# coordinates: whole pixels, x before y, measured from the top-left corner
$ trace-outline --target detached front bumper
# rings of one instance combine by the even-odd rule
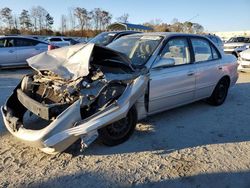
[[[139,97],[143,95],[146,87],[147,87],[148,78],[143,75],[135,79],[132,83],[128,84],[125,90],[118,100],[117,100],[103,110],[96,113],[86,119],[82,119],[80,111],[82,102],[82,98],[81,97],[67,108],[45,127],[39,130],[27,129],[23,124],[23,116],[28,107],[23,105],[18,98],[17,91],[20,87],[20,85],[15,89],[13,93],[7,101],[5,105],[1,107],[1,111],[5,126],[11,134],[32,146],[36,147],[49,154],[54,154],[63,151],[81,137],[88,139],[92,135],[97,132],[97,130],[107,125],[126,117],[129,110]],[[33,106],[40,106],[33,103]]]

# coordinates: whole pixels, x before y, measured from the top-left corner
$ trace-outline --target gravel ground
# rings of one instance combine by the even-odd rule
[[[115,187],[126,187],[130,186],[139,187],[222,187],[230,188],[235,187],[250,187],[250,77],[250,73],[241,73],[237,85],[230,92],[224,105],[217,107],[212,107],[203,102],[198,102],[153,116],[137,124],[136,131],[129,141],[118,146],[112,147],[106,147],[97,142],[93,143],[84,153],[78,151],[68,152],[53,156],[47,155],[36,149],[25,145],[12,137],[6,130],[0,118],[0,187]],[[2,105],[22,76],[31,71],[23,69],[15,71],[0,71],[0,105]]]

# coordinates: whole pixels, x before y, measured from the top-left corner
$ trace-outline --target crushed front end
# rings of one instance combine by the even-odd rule
[[[14,90],[4,106],[1,109],[2,114],[5,125],[11,134],[33,146],[40,148],[43,151],[50,154],[61,152],[71,145],[81,137],[85,146],[89,145],[98,135],[98,129],[108,125],[125,117],[138,98],[144,94],[148,79],[145,73],[136,71],[131,67],[119,62],[124,62],[124,58],[112,51],[98,47],[95,49],[93,45],[89,57],[88,72],[84,74],[77,72],[78,76],[72,73],[72,78],[61,76],[67,72],[62,72],[66,66],[64,65],[60,68],[60,72],[53,71],[53,69],[47,70],[42,69],[38,70],[39,65],[34,68],[37,72],[31,75],[26,75]],[[74,58],[77,51],[70,56],[66,59]],[[39,61],[49,59],[47,58],[39,58]],[[81,50],[87,47],[79,48]]]

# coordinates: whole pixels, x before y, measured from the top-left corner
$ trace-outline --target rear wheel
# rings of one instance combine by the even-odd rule
[[[128,113],[126,117],[118,121],[104,127],[98,130],[99,134],[99,137],[102,143],[106,145],[111,146],[117,145],[122,143],[129,139],[129,138],[132,134],[134,131],[136,124],[137,120],[136,111],[134,107],[132,107]]]
[[[223,104],[227,96],[228,92],[229,85],[229,81],[225,78],[224,78],[220,80],[216,86],[212,94],[208,99],[208,103],[215,106],[219,106],[219,105]]]

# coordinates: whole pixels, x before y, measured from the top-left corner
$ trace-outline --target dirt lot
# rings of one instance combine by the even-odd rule
[[[74,187],[78,186],[85,187],[125,187],[129,186],[140,187],[234,187],[250,187],[250,73],[241,73],[237,85],[230,91],[225,104],[219,107],[212,107],[203,102],[198,102],[153,116],[138,124],[136,132],[128,142],[115,147],[106,147],[97,142],[92,145],[83,153],[77,151],[54,156],[47,155],[36,149],[24,145],[7,133],[0,118],[0,187]],[[20,70],[16,71],[0,71],[0,105],[2,105],[20,79],[28,70]]]

